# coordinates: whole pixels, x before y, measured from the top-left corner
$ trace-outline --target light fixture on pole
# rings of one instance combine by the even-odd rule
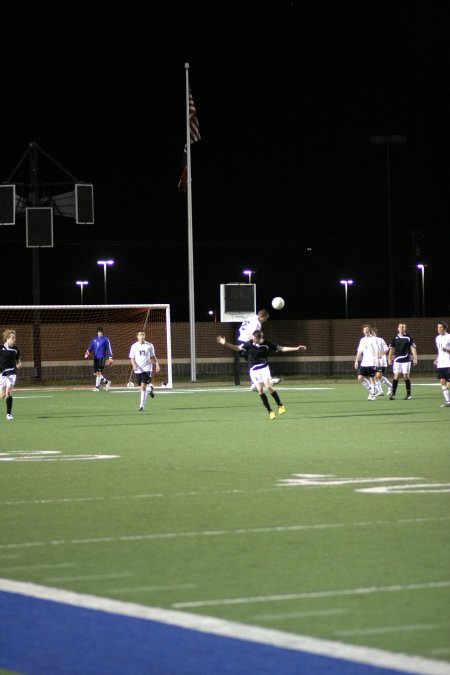
[[[416,265],[417,269],[421,270],[422,293],[422,316],[425,317],[425,281],[424,277],[425,269],[425,265],[423,264],[418,264]]]
[[[86,284],[87,286],[89,282],[85,280],[77,280],[76,283],[80,288],[80,304],[83,305],[83,293],[84,287]]]
[[[390,316],[394,317],[394,282],[393,259],[392,234],[391,192],[390,145],[400,145],[406,143],[406,136],[395,134],[384,134],[369,137],[370,143],[385,147],[386,171],[386,195],[387,217],[387,251],[388,255],[389,305]]]
[[[251,278],[253,273],[254,275],[254,271],[253,271],[249,269],[245,269],[244,271],[243,269],[243,274],[248,276],[248,283],[251,283]]]
[[[216,311],[214,310],[209,310],[208,313],[214,321],[215,323],[217,320]]]
[[[107,266],[110,266],[114,264],[114,260],[110,259],[108,260],[97,260],[97,264],[103,266],[104,272],[104,303],[106,306],[107,302]]]
[[[345,318],[348,319],[348,286],[353,284],[353,280],[351,279],[343,279],[345,280],[340,280],[340,282],[345,288]]]

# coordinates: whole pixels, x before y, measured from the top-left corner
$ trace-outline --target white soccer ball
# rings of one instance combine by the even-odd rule
[[[277,310],[280,310],[284,308],[285,304],[285,302],[283,298],[279,297],[275,297],[272,301],[272,307]]]

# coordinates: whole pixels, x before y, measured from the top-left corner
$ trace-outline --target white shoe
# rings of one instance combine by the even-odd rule
[[[111,381],[108,380],[105,385],[105,390],[107,391],[109,390],[111,385]]]
[[[376,396],[384,396],[384,392],[382,391],[380,391],[376,393]]]
[[[274,377],[276,378],[271,378],[271,383],[272,385],[277,384],[280,382],[281,378],[278,378]]]
[[[376,400],[376,399],[375,395],[369,394],[368,399],[368,400],[372,401]]]
[[[6,419],[9,420],[13,420],[14,418],[12,414],[6,414]]]
[[[442,403],[440,407],[442,408],[445,407],[450,407],[450,402],[447,402],[443,404]]]
[[[390,396],[393,394],[393,390],[392,388],[388,388],[388,390],[387,395]]]
[[[257,385],[253,384],[249,387],[249,391],[256,391],[256,386]]]
[[[96,387],[91,390],[94,392],[99,392],[100,390],[100,388],[98,387]]]

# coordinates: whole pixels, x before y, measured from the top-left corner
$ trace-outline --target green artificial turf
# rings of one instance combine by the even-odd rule
[[[7,422],[1,409],[0,464],[0,577],[160,607],[188,611],[296,633],[450,661],[449,633],[450,621],[449,507],[450,483],[450,409],[441,408],[441,390],[432,381],[413,384],[413,400],[404,402],[404,385],[401,381],[395,402],[384,397],[370,403],[363,387],[355,382],[290,383],[277,389],[288,412],[271,422],[258,397],[246,387],[190,387],[159,391],[140,413],[138,390],[116,390],[94,393],[89,390],[14,390],[14,420]]]

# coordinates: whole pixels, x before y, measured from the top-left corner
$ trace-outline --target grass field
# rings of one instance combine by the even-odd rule
[[[1,406],[0,459],[0,578],[114,600],[187,613],[435,661],[443,672],[450,672],[450,558],[449,554],[450,486],[450,409],[441,408],[442,396],[434,379],[413,383],[413,400],[404,401],[404,384],[400,382],[395,402],[382,397],[370,403],[362,386],[353,381],[290,382],[277,388],[288,413],[270,421],[257,395],[244,386],[201,385],[158,391],[141,414],[137,390],[114,389],[96,394],[88,390],[14,390],[14,421],[7,421]],[[14,660],[0,654],[0,666],[13,669]],[[23,665],[18,672],[39,672]]]

